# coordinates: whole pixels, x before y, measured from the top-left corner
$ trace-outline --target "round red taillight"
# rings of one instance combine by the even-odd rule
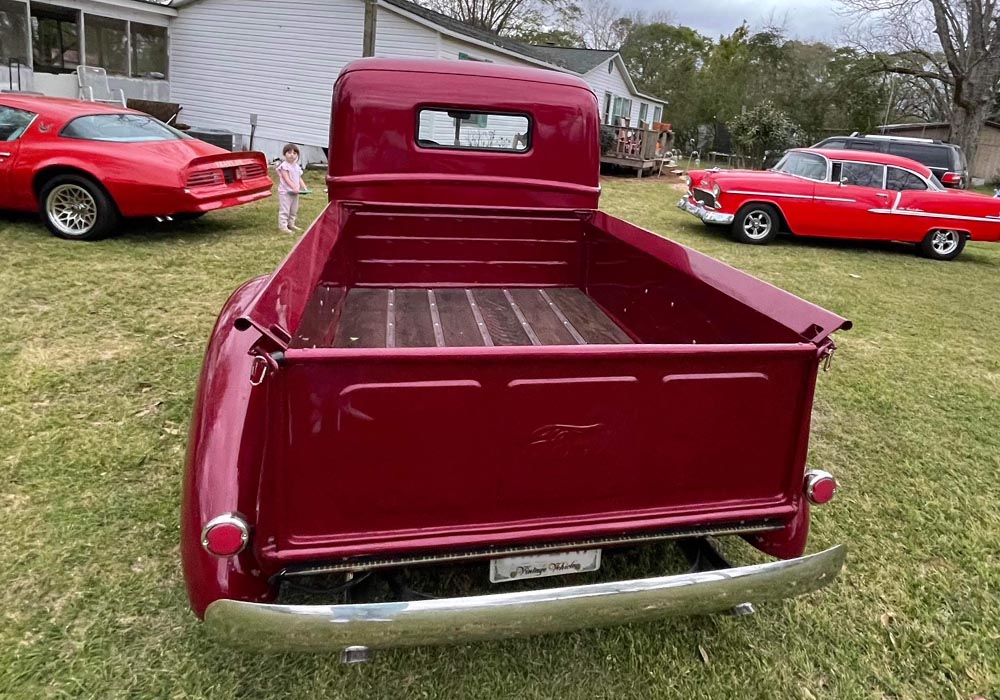
[[[821,505],[827,503],[832,500],[838,487],[837,481],[830,473],[819,470],[811,470],[805,474],[805,493],[810,502],[817,505]]]
[[[246,546],[249,540],[249,527],[243,519],[233,514],[225,514],[212,519],[205,527],[202,532],[202,546],[211,554],[221,557],[229,557],[240,553]]]

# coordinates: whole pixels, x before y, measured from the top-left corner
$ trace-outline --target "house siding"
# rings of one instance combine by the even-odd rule
[[[602,123],[605,117],[604,97],[605,93],[609,93],[613,96],[625,98],[632,101],[631,111],[629,115],[631,125],[637,126],[642,103],[648,104],[646,121],[652,122],[655,107],[663,104],[639,96],[630,91],[628,84],[617,61],[613,58],[608,60],[614,63],[613,69],[609,74],[607,60],[585,74],[583,78],[593,89],[599,101]],[[663,117],[661,113],[661,122]]]
[[[380,57],[405,58],[436,58],[439,53],[439,32],[419,24],[383,7],[379,7],[376,25],[376,33],[375,56]]]
[[[251,112],[260,115],[256,135],[263,143],[288,141],[317,146],[327,144],[333,84],[343,65],[362,55],[365,5],[357,0],[207,0],[184,7],[171,25],[171,99],[183,105],[182,120],[191,125],[225,129],[248,136]]]

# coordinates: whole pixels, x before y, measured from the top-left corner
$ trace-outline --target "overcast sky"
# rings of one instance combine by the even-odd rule
[[[720,35],[731,33],[744,19],[753,27],[758,27],[766,22],[772,15],[787,27],[790,37],[805,40],[819,40],[836,43],[843,20],[833,12],[837,4],[831,0],[620,0],[623,7],[630,10],[640,10],[650,13],[661,10],[667,11],[677,23],[691,27],[714,40]]]

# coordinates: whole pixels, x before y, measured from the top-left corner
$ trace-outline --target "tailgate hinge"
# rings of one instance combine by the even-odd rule
[[[824,372],[828,371],[832,363],[832,359],[837,349],[836,345],[832,340],[820,347],[819,357],[823,364],[822,368]]]
[[[278,371],[284,358],[284,353],[280,351],[270,352],[266,352],[256,348],[252,351],[253,357],[249,378],[251,386],[259,386],[265,379],[270,371]]]

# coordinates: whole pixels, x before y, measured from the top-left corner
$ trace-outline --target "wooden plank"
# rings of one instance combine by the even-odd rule
[[[304,348],[329,347],[333,340],[337,324],[339,314],[342,308],[341,303],[345,293],[345,287],[321,284],[315,290],[307,305],[295,337],[290,341],[289,348]]]
[[[436,343],[430,306],[426,289],[414,288],[395,289],[396,332],[395,347],[435,347]]]
[[[541,345],[542,343],[538,338],[526,317],[524,315],[509,290],[505,289],[503,291],[505,298],[512,309],[515,315],[529,339],[532,345]]]
[[[347,294],[334,339],[334,347],[343,348],[373,348],[386,346],[386,317],[388,290],[383,288],[352,288]]]
[[[541,290],[524,288],[518,289],[513,288],[508,291],[535,333],[541,344],[546,345],[570,345],[579,343],[572,333],[560,319],[543,297]]]
[[[532,343],[510,305],[502,289],[490,288],[481,288],[473,290],[473,294],[482,315],[484,322],[495,345],[500,346],[512,346],[531,345]]]
[[[580,334],[591,344],[625,344],[633,342],[626,333],[613,322],[583,291],[577,288],[554,288],[545,290],[547,294]]]
[[[466,290],[455,288],[444,288],[434,290],[436,302],[444,336],[445,345],[451,347],[484,346],[484,338],[477,324],[473,310],[470,305]]]

